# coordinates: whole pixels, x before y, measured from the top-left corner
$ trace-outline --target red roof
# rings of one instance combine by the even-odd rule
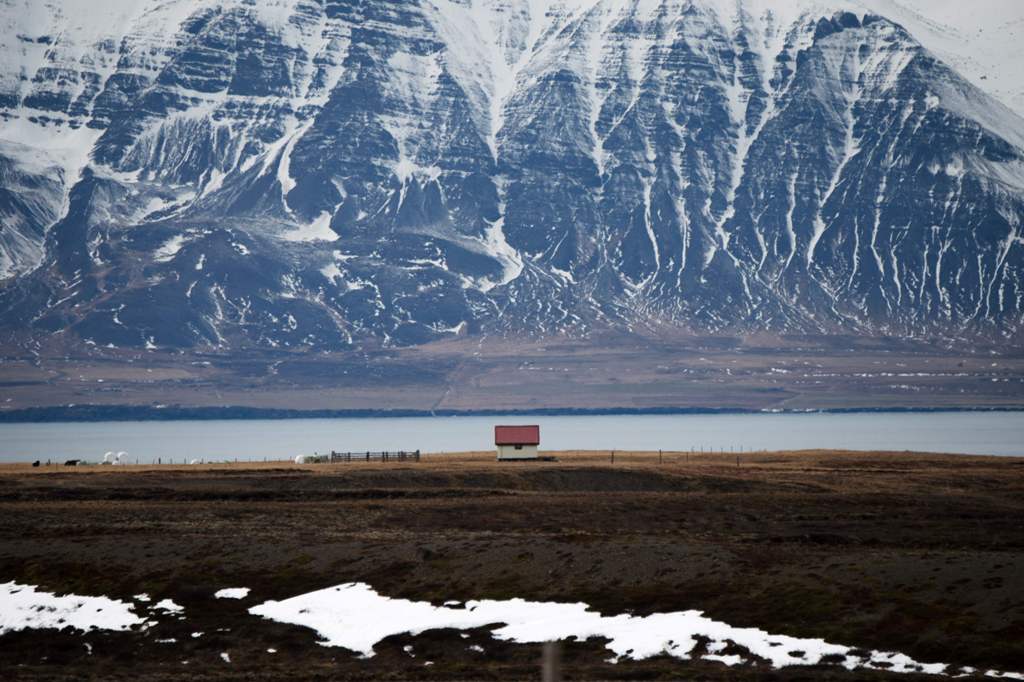
[[[539,445],[540,441],[539,429],[539,425],[523,425],[519,426],[495,426],[495,445]]]

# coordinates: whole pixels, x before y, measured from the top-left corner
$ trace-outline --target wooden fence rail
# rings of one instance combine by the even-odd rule
[[[382,462],[397,461],[412,461],[419,462],[421,455],[420,450],[414,451],[383,451],[375,452],[371,451],[353,452],[341,452],[331,451],[328,462],[332,463],[363,462],[378,461]]]

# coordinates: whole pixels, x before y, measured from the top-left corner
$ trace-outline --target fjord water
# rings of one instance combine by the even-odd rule
[[[447,452],[492,449],[493,425],[505,423],[536,423],[541,425],[542,449],[693,450],[786,450],[824,448],[1024,456],[1024,412],[951,412],[941,413],[764,414],[560,416],[527,417],[517,416],[194,421],[0,424],[0,462],[82,458],[98,462],[106,451],[126,451],[129,461],[238,460],[284,459],[315,452],[420,450],[424,452]]]

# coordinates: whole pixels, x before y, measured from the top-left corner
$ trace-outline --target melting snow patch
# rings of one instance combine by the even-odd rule
[[[724,655],[710,654],[702,657],[704,660],[717,661],[731,667],[744,663],[745,661],[740,655]]]
[[[331,263],[320,269],[321,274],[327,279],[336,284],[339,280],[343,280],[343,273],[336,263]]]
[[[133,596],[134,600],[142,602],[150,602],[150,597],[147,593],[142,593]]]
[[[152,608],[162,610],[168,613],[172,613],[179,614],[184,612],[184,608],[170,599],[164,599],[154,604]]]
[[[187,241],[185,235],[175,235],[168,240],[157,249],[154,253],[154,260],[157,262],[168,262],[173,259]]]
[[[225,588],[216,592],[214,596],[219,599],[243,599],[250,593],[250,588]]]
[[[873,669],[901,673],[947,674],[951,669],[945,664],[923,664],[899,653],[861,650],[813,639],[776,635],[754,628],[739,628],[708,618],[698,611],[663,613],[643,617],[627,615],[603,616],[582,603],[529,602],[521,599],[468,601],[462,609],[382,596],[364,583],[349,583],[279,601],[269,601],[249,609],[249,613],[277,621],[311,628],[321,636],[323,646],[340,646],[371,658],[374,645],[389,636],[405,633],[416,635],[429,630],[447,628],[468,629],[492,626],[492,636],[499,640],[520,643],[541,643],[554,640],[604,638],[615,659],[641,660],[664,654],[687,660],[702,637],[710,641],[706,658],[732,666],[745,662],[743,656],[718,654],[731,644],[770,662],[773,668],[833,664],[849,669]],[[992,671],[989,675],[1015,678],[1015,674]]]
[[[144,619],[136,615],[131,604],[103,597],[80,596],[72,594],[60,596],[50,593],[37,591],[36,587],[9,582],[0,585],[0,634],[27,629],[61,629],[69,627],[82,632],[98,629],[122,631],[143,623]]]
[[[324,211],[311,223],[307,225],[299,225],[294,229],[282,234],[282,238],[287,241],[298,242],[330,241],[334,241],[338,239],[338,234],[333,231],[330,226],[333,215],[329,211]]]
[[[221,659],[226,663],[231,663],[230,655],[226,652],[222,652],[220,655]]]

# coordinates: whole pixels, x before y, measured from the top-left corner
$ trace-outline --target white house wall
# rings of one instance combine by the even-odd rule
[[[514,445],[499,445],[497,448],[497,460],[517,460],[534,459],[538,458],[538,446],[534,445],[523,445],[521,449],[516,449]]]

